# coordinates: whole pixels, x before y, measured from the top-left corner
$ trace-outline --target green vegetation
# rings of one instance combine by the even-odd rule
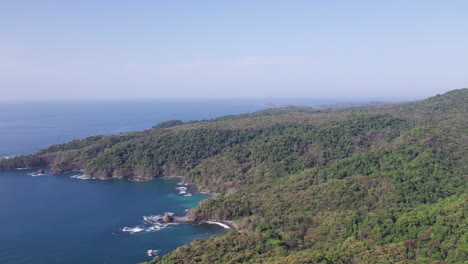
[[[467,124],[468,89],[461,89],[420,101],[402,104],[342,109],[317,110],[305,107],[291,107],[261,111],[254,113],[186,123],[175,120],[164,122],[146,131],[109,136],[98,136],[50,147],[34,154],[0,161],[0,168],[34,167],[48,165],[56,172],[84,169],[87,174],[96,178],[125,177],[150,178],[167,175],[184,175],[186,181],[200,188],[217,194],[190,211],[189,217],[195,221],[207,220],[234,221],[241,231],[205,240],[196,240],[151,263],[439,263],[464,263],[467,258],[466,187],[468,129]]]
[[[170,120],[160,123],[153,127],[154,128],[167,128],[175,126],[182,125],[184,124],[184,122],[180,120]]]

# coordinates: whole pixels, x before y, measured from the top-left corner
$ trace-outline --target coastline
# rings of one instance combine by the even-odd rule
[[[83,169],[73,170],[67,171],[64,173],[74,172],[81,173],[70,177],[85,180],[108,180],[115,179],[126,180],[134,182],[144,182],[154,180],[158,178],[178,178],[182,180],[177,185],[189,185],[193,188],[195,188],[196,192],[209,195],[211,197],[216,197],[219,193],[211,193],[206,189],[199,191],[197,187],[185,181],[185,176],[179,175],[166,175],[158,176],[150,178],[146,177],[145,178],[137,177],[95,177],[85,174]],[[241,232],[237,225],[233,221],[229,220],[208,219],[204,219],[200,221],[195,221],[193,217],[190,216],[190,211],[197,207],[187,209],[187,214],[183,216],[174,216],[174,222],[181,222],[191,224],[201,224],[205,223],[218,225],[224,228],[236,231],[237,232]],[[42,166],[37,167],[23,168],[16,168],[16,170],[42,168]],[[50,166],[43,166],[49,169],[49,173],[56,174],[50,170]]]
[[[188,209],[186,215],[182,216],[174,216],[174,217],[173,221],[178,222],[182,222],[190,224],[205,224],[203,223],[219,225],[224,228],[236,231],[237,232],[241,232],[237,225],[234,221],[228,220],[206,219],[204,219],[200,221],[195,221],[195,219],[194,218],[190,216],[190,211],[197,207],[195,207],[193,208]],[[168,176],[161,176],[161,178],[180,178],[183,180],[178,184],[181,185],[190,185],[194,188],[197,188],[196,187],[185,181],[185,176],[175,176],[172,175]],[[215,197],[219,194],[217,193],[212,193],[205,189],[206,190],[200,191],[196,190],[197,192],[209,195],[211,197]]]

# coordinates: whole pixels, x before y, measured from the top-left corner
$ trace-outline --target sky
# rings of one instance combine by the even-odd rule
[[[107,99],[223,98],[302,98],[425,97],[468,86],[468,0],[435,1],[430,0],[354,1],[273,0],[257,1],[200,0],[184,1],[177,0],[95,1],[5,0],[0,2],[0,101],[42,100]]]

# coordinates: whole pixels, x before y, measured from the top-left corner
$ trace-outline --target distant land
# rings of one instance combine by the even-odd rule
[[[178,219],[196,223],[211,221],[228,224],[233,230],[222,236],[204,240],[198,239],[164,256],[157,256],[150,263],[346,263],[464,263],[467,258],[467,225],[465,213],[467,208],[466,167],[468,163],[467,117],[468,89],[458,89],[420,101],[392,104],[377,102],[365,104],[341,104],[314,108],[302,106],[278,106],[266,104],[269,109],[247,114],[226,116],[209,120],[186,122],[175,120],[166,121],[147,130],[108,136],[96,136],[63,144],[54,145],[30,155],[0,160],[0,169],[30,168],[50,166],[52,172],[83,170],[87,177],[95,179],[130,179],[140,181],[169,176],[182,176],[185,182],[213,195]]]
[[[314,108],[319,109],[334,109],[347,108],[356,107],[375,106],[386,105],[390,104],[394,104],[395,103],[388,102],[374,101],[370,101],[372,102],[354,103],[340,103],[324,105],[315,106]]]
[[[283,108],[292,106],[294,105],[288,105],[290,104],[284,105],[282,104],[278,105],[280,104],[269,103],[265,103],[260,105],[262,106],[262,107],[274,109],[277,108]]]
[[[318,109],[338,109],[356,107],[375,106],[393,104],[395,104],[391,102],[372,101],[368,102],[362,102],[356,103],[350,102],[338,103],[322,105],[314,106],[311,108]],[[284,108],[291,107],[295,106],[300,107],[302,106],[287,104],[280,104],[269,103],[265,103],[260,106],[271,109]]]

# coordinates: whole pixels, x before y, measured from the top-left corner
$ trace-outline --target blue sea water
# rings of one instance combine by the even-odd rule
[[[173,178],[157,179],[153,181],[140,183],[120,180],[99,181],[74,179],[71,173],[33,177],[29,175],[33,170],[0,172],[0,237],[0,264],[51,263],[136,263],[153,259],[145,254],[148,249],[159,250],[161,255],[169,252],[175,248],[198,238],[207,238],[213,235],[222,235],[226,230],[220,226],[207,224],[197,225],[182,224],[165,226],[157,231],[145,231],[153,225],[143,221],[143,216],[160,215],[166,212],[172,212],[178,215],[185,215],[185,209],[194,207],[208,196],[197,193],[189,197],[178,195],[175,189],[178,179]],[[144,230],[133,234],[122,231],[124,227],[134,228],[139,227]]]
[[[167,178],[137,183],[124,180],[82,180],[70,177],[78,173],[51,174],[35,177],[28,175],[35,170],[17,170],[13,171],[0,171],[0,264],[103,263],[136,263],[153,259],[145,254],[150,249],[159,250],[161,256],[197,238],[207,238],[213,235],[221,235],[227,231],[223,227],[207,224],[198,225],[184,224],[166,226],[156,231],[146,231],[154,225],[144,221],[143,216],[160,215],[168,211],[183,216],[186,209],[194,207],[208,196],[189,189],[193,196],[180,195],[176,189],[179,178]],[[262,109],[258,104],[250,101],[150,101],[90,102],[0,103],[0,157],[28,154],[53,144],[66,142],[73,139],[102,134],[110,134],[147,129],[160,122],[172,119],[179,119],[184,121],[206,119],[224,115],[244,113]],[[132,233],[121,231],[125,228],[142,228],[141,232]]]

